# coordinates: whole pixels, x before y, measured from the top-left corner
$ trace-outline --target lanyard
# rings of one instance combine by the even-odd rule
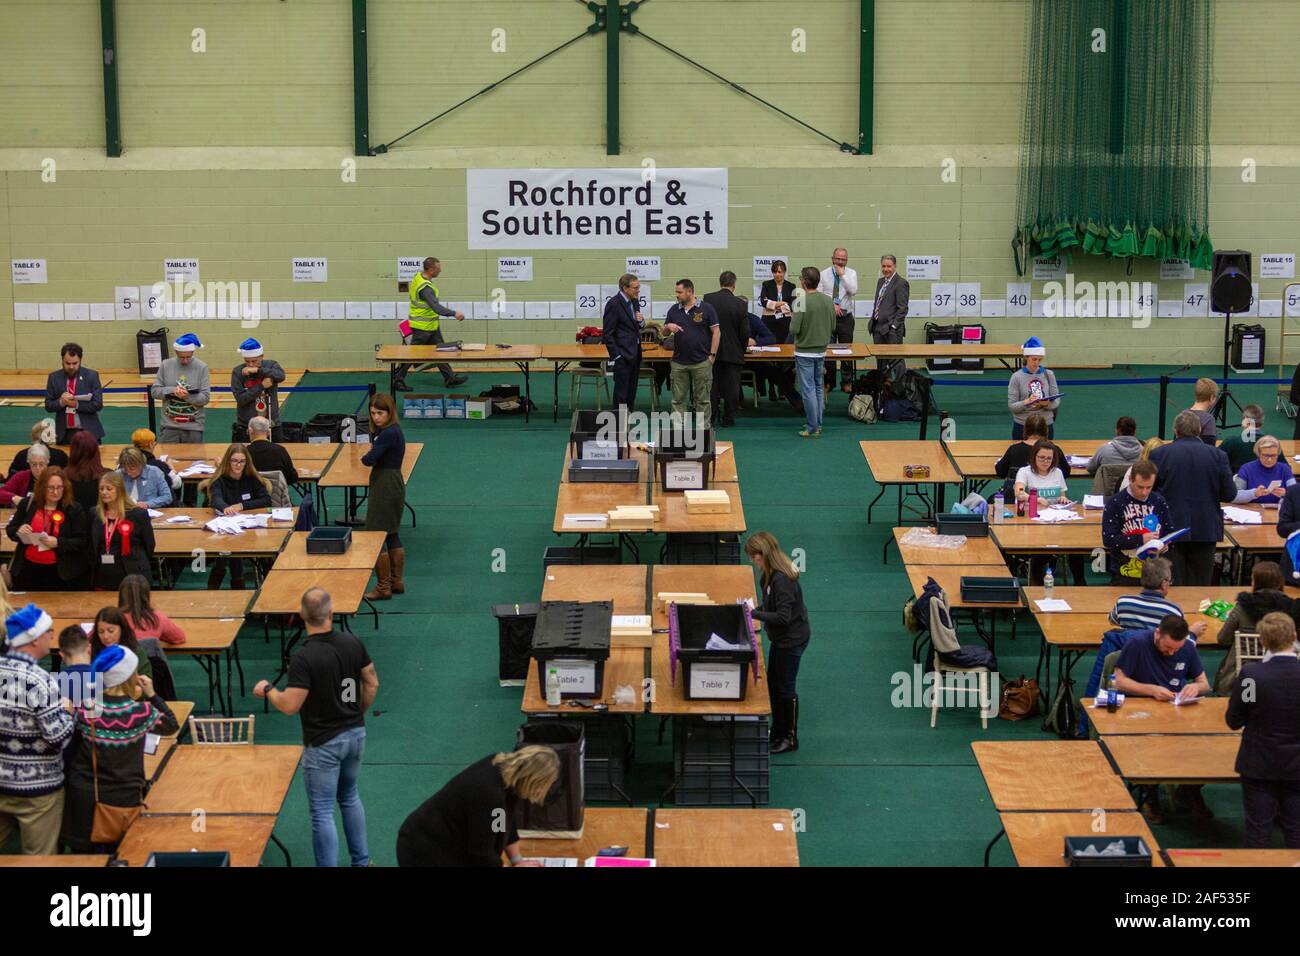
[[[111,552],[111,541],[118,522],[118,518],[113,518],[105,520],[105,553]]]

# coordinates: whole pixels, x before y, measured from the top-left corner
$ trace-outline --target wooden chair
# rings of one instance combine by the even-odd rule
[[[759,389],[756,371],[752,369],[746,369],[741,372],[741,377],[742,401],[743,399],[743,391],[746,386],[752,388],[752,404],[755,409],[759,408]]]
[[[1265,652],[1257,632],[1245,631],[1238,629],[1234,638],[1235,662],[1234,676],[1238,675],[1245,663],[1262,660]]]
[[[606,402],[612,403],[607,376],[607,362],[603,361],[595,362],[579,362],[571,371],[569,403],[570,409],[577,407],[575,402],[581,399],[583,383],[591,383],[594,388],[596,406],[598,410],[602,408],[601,395],[603,391]],[[592,336],[583,339],[580,345],[602,344],[603,338]]]
[[[254,741],[254,715],[240,718],[217,717],[213,718],[202,718],[191,716],[189,723],[192,744],[203,746],[219,746],[252,745]]]

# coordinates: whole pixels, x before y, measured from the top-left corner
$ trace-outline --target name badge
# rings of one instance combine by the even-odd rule
[[[107,565],[111,565],[115,563],[115,556],[112,554],[101,554],[101,563]]]
[[[251,493],[245,493],[241,495],[241,500],[246,501],[251,499]]]

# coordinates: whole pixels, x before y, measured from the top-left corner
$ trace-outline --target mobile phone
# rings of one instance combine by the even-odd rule
[[[609,846],[599,850],[597,855],[603,857],[625,857],[628,851],[628,846]]]

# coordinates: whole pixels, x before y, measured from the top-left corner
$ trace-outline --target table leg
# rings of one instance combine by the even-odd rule
[[[874,499],[870,502],[868,509],[868,523],[871,523],[871,513],[874,506],[886,492],[888,485],[882,485],[880,491]]]
[[[270,836],[271,841],[278,847],[285,857],[286,866],[292,868],[292,863],[291,858],[288,850],[278,838],[272,833]]]
[[[984,856],[983,863],[984,867],[989,867],[989,862],[990,854],[993,848],[1005,834],[1005,829],[1000,829],[993,839],[988,843],[984,852]]]
[[[378,630],[379,622],[379,614],[378,610],[372,602],[363,597],[362,600],[365,605],[369,607],[374,617],[374,621],[375,629]]]
[[[526,424],[530,422],[531,391],[530,382],[530,366],[528,362],[517,362],[516,365],[523,375],[525,384],[525,416]]]
[[[400,366],[399,363],[389,362],[389,391],[390,395],[396,402],[396,392],[397,370]]]
[[[559,384],[561,373],[568,368],[569,362],[556,361],[554,364],[554,371],[553,417],[553,422],[558,422],[558,406]]]

